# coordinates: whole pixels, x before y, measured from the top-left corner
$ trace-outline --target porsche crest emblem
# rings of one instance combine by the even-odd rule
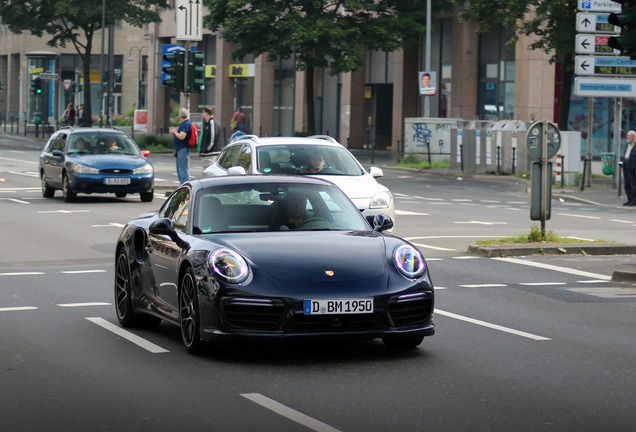
[[[334,271],[330,270],[326,270],[325,273],[326,275],[330,277],[334,276]]]

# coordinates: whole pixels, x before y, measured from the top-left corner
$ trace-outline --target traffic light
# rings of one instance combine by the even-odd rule
[[[184,63],[185,51],[179,50],[164,54],[163,59],[171,64],[163,67],[163,72],[170,75],[169,77],[163,80],[163,85],[173,88],[179,92],[184,92]]]
[[[40,77],[36,77],[31,80],[31,93],[38,95],[42,93],[42,80]]]
[[[631,60],[636,60],[636,0],[614,0],[612,1],[621,4],[621,13],[611,13],[608,17],[608,22],[613,25],[621,28],[621,35],[610,37],[608,40],[607,45],[612,48],[620,51],[622,56],[629,56]]]
[[[190,51],[188,54],[188,79],[186,91],[188,93],[199,93],[204,88],[205,82],[205,57],[203,53],[199,51]]]

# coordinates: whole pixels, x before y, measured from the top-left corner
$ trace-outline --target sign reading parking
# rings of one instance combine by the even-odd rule
[[[593,12],[616,12],[621,10],[621,4],[608,0],[578,0],[578,10],[582,11]]]

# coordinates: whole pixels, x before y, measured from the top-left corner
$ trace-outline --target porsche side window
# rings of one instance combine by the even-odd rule
[[[160,215],[163,217],[171,219],[176,229],[181,231],[185,231],[187,224],[189,214],[190,192],[188,188],[183,188],[171,197],[164,207]]]
[[[250,172],[249,171],[251,164],[251,157],[252,151],[250,145],[245,145],[247,146],[244,146],[242,151],[238,159],[238,160],[237,164],[245,169],[246,172]]]

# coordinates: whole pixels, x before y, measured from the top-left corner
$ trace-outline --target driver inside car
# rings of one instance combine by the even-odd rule
[[[295,229],[302,225],[308,217],[306,212],[307,198],[305,194],[295,191],[287,192],[287,195],[283,201],[279,204],[279,216],[271,228],[275,229],[286,230]]]

